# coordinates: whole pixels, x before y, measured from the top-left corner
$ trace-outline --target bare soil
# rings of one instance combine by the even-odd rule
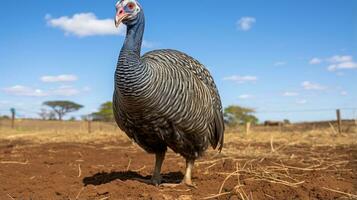
[[[91,199],[95,200],[116,199],[179,199],[183,200],[194,199],[298,199],[353,199],[357,197],[357,145],[325,146],[311,146],[300,144],[287,146],[275,144],[275,149],[268,143],[252,143],[228,142],[225,146],[227,150],[219,154],[211,149],[205,156],[196,162],[193,179],[198,188],[191,188],[184,186],[179,186],[175,188],[151,186],[137,179],[150,179],[154,161],[154,156],[146,153],[130,142],[120,140],[101,144],[93,143],[60,143],[38,144],[22,140],[0,140],[0,199],[53,199],[57,200],[78,199]],[[184,160],[178,155],[168,151],[162,171],[164,178],[173,183],[180,181],[183,177],[184,167]],[[247,149],[256,149],[267,154],[242,154]]]

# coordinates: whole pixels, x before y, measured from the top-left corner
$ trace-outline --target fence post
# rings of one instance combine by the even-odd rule
[[[250,132],[251,122],[247,122],[245,126],[246,131],[246,135],[249,135]]]
[[[15,118],[16,110],[13,108],[10,109],[12,115],[11,122],[11,128],[14,129],[15,127]]]
[[[340,135],[342,132],[342,122],[340,109],[337,109],[336,112],[338,127],[338,131]]]
[[[88,133],[90,134],[92,130],[91,129],[92,127],[91,126],[92,122],[90,118],[88,118],[87,122],[88,120]]]
[[[354,120],[356,128],[356,132],[357,130],[357,113],[355,109],[354,114]]]

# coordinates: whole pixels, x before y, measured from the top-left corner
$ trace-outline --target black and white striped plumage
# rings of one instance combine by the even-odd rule
[[[113,100],[115,119],[120,128],[133,140],[149,153],[156,153],[157,161],[153,178],[155,183],[159,183],[159,174],[163,158],[168,147],[180,154],[188,161],[188,169],[185,177],[186,183],[191,184],[191,170],[194,161],[208,148],[209,144],[214,148],[218,147],[220,151],[223,146],[224,126],[221,101],[217,88],[208,70],[196,60],[181,52],[174,50],[160,50],[152,51],[140,56],[143,33],[145,24],[143,11],[136,0],[121,0],[117,4],[116,26],[122,21],[127,25],[127,35],[118,60],[115,76],[115,88]],[[134,14],[128,14],[124,11],[132,9]]]
[[[114,98],[114,112],[119,126],[122,129],[143,148],[150,153],[155,153],[158,151],[166,151],[166,145],[186,158],[195,159],[208,147],[209,142],[215,149],[217,145],[222,149],[224,128],[221,102],[216,86],[210,74],[206,68],[196,60],[186,54],[173,50],[156,50],[146,54],[141,58],[140,67],[134,70],[128,66],[128,69],[117,73],[117,82]],[[118,65],[124,66],[124,60],[119,60]]]

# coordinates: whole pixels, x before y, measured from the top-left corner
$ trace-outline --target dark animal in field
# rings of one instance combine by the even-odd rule
[[[151,51],[141,57],[141,47],[145,23],[143,9],[136,0],[120,0],[116,5],[115,23],[117,27],[122,23],[127,26],[127,33],[125,41],[120,53],[115,74],[115,88],[113,100],[113,107],[116,121],[119,127],[133,140],[141,147],[148,152],[156,155],[156,163],[151,182],[156,185],[160,184],[162,180],[160,175],[161,167],[168,147],[175,152],[183,156],[186,160],[186,171],[183,183],[192,186],[191,174],[194,163],[210,145],[214,148],[222,149],[224,137],[224,126],[221,100],[216,86],[212,77],[207,69],[198,61],[182,52],[168,49]]]
[[[264,124],[264,126],[283,126],[284,124],[284,122],[276,121],[265,121]]]

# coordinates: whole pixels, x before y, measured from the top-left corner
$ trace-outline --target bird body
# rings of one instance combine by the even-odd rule
[[[210,142],[213,147],[220,145],[223,140],[223,124],[221,110],[222,109],[217,89],[207,69],[195,59],[181,52],[173,50],[158,50],[147,53],[140,59],[140,69],[134,70],[130,73],[131,70],[124,72],[118,72],[117,83],[114,98],[114,112],[119,125],[128,135],[131,138],[147,151],[154,154],[158,151],[166,151],[166,146],[185,157],[191,159],[198,158],[207,148]]]
[[[118,125],[125,133],[147,152],[156,154],[156,161],[153,179],[153,184],[159,184],[161,167],[167,147],[180,154],[187,160],[187,168],[185,178],[186,183],[191,184],[191,170],[194,162],[208,147],[210,143],[213,148],[218,147],[220,151],[223,146],[224,127],[221,100],[216,86],[208,70],[198,61],[182,52],[168,49],[151,51],[141,56],[141,48],[145,25],[144,14],[142,9],[136,0],[121,0],[117,4],[116,26],[122,21],[127,25],[127,35],[119,57],[115,74],[115,88],[113,98],[113,106],[115,118]]]

